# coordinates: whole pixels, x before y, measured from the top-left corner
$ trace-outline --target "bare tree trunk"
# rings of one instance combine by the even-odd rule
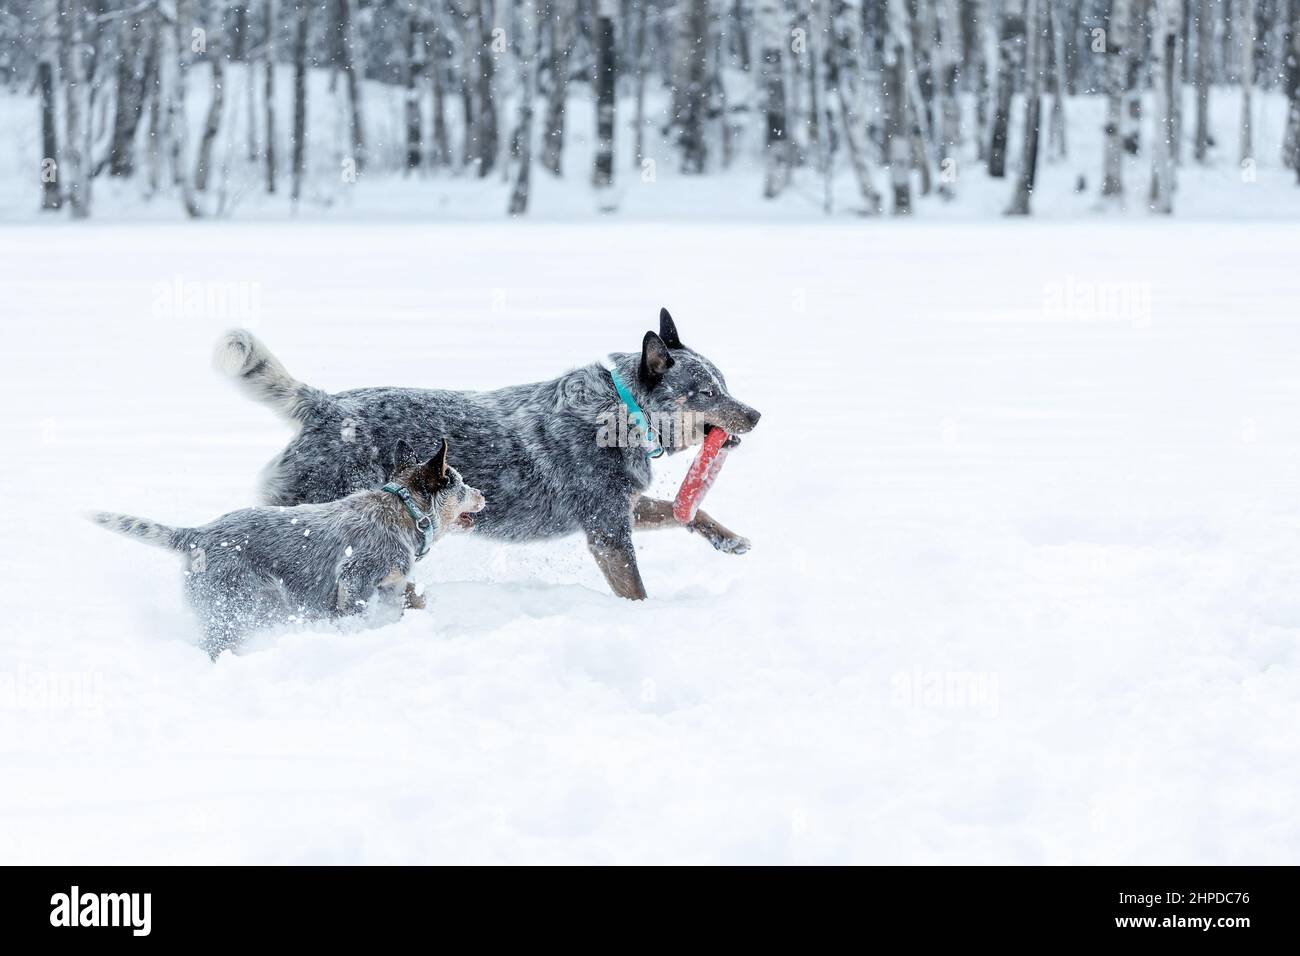
[[[939,97],[941,112],[941,133],[939,139],[940,178],[939,194],[949,199],[954,195],[961,134],[961,106],[958,96],[962,45],[959,0],[937,0],[942,4],[940,21],[941,39],[937,57],[939,72]]]
[[[1101,193],[1102,197],[1123,197],[1123,169],[1124,147],[1122,131],[1124,98],[1128,73],[1131,0],[1111,0],[1110,15],[1105,35],[1107,112],[1104,133],[1103,179]]]
[[[887,0],[887,27],[884,56],[885,73],[884,78],[886,152],[890,167],[894,215],[911,215],[910,162],[909,146],[905,125],[908,86],[904,74],[906,67],[906,15],[905,0]]]
[[[1213,36],[1213,23],[1210,16],[1211,0],[1196,0],[1197,36],[1197,51],[1195,67],[1196,117],[1194,157],[1199,162],[1204,162],[1207,158],[1210,140],[1209,121],[1209,102],[1211,55]]]
[[[1057,3],[1052,0],[1048,0],[1046,9],[1042,13],[1046,27],[1050,32],[1051,41],[1048,49],[1051,61],[1049,80],[1052,96],[1052,107],[1049,128],[1049,161],[1064,159],[1068,152],[1065,98],[1067,90],[1065,33]]]
[[[1176,166],[1182,164],[1183,100],[1182,91],[1185,82],[1190,82],[1191,78],[1186,66],[1186,42],[1185,30],[1186,16],[1191,0],[1175,0],[1179,8],[1178,12],[1179,24],[1175,37],[1173,56],[1174,72],[1173,90],[1170,103],[1172,116],[1171,150],[1173,161]]]
[[[446,69],[449,58],[448,43],[443,31],[443,20],[440,14],[435,14],[436,19],[433,24],[432,67],[430,71],[432,75],[433,99],[431,166],[442,167],[451,165],[451,148],[446,119]]]
[[[246,147],[246,156],[249,164],[255,164],[259,159],[257,120],[255,70],[253,66],[251,35],[252,29],[251,0],[243,0],[235,8],[234,18],[236,34],[231,59],[243,63],[245,76],[247,126]],[[271,37],[267,36],[266,42],[270,43]]]
[[[650,3],[643,1],[636,4],[636,44],[634,54],[636,69],[636,88],[633,127],[634,131],[634,145],[633,156],[634,168],[640,169],[644,158],[645,96],[647,75],[649,68],[647,60],[647,11]]]
[[[65,89],[65,180],[73,217],[79,219],[89,217],[91,196],[90,157],[91,117],[89,99],[90,85],[86,70],[85,13],[82,0],[63,0],[63,41],[61,51],[61,68]]]
[[[801,136],[801,119],[805,114],[803,105],[805,62],[805,56],[792,48],[792,37],[796,28],[806,35],[806,31],[799,25],[798,14],[791,20],[790,4],[785,0],[776,0],[784,7],[782,24],[784,29],[780,42],[790,54],[786,59],[785,69],[787,73],[785,117],[787,125],[786,134],[789,145],[792,169],[802,168],[808,162],[805,144]]]
[[[527,211],[530,195],[530,185],[532,150],[534,106],[537,94],[537,76],[536,63],[538,51],[538,41],[535,10],[532,0],[523,0],[518,9],[521,93],[519,119],[515,140],[518,146],[518,167],[508,209],[510,216],[521,216]]]
[[[913,166],[920,174],[920,193],[929,196],[932,187],[930,165],[933,123],[930,99],[933,88],[929,47],[933,40],[932,36],[928,38],[923,30],[922,13],[928,18],[929,7],[918,2],[918,15],[909,18],[908,27],[903,34],[903,79],[907,87],[907,102],[910,119],[910,144]],[[916,51],[919,44],[925,45],[924,61],[918,62]]]
[[[822,96],[823,79],[821,69],[821,43],[814,43],[807,56],[807,75],[809,100],[808,125],[809,145],[815,156],[816,168],[822,179],[823,189],[823,211],[829,215],[832,209],[831,173],[828,119],[823,113]],[[824,24],[819,22],[821,9],[818,5],[807,0],[800,0],[799,6],[802,24],[810,36],[819,37],[829,34]]]
[[[934,67],[935,24],[933,20],[933,0],[909,0],[909,41],[907,78],[912,87],[911,98],[917,123],[923,134],[923,142],[933,143],[937,139],[934,112],[935,74]]]
[[[1155,38],[1158,87],[1156,122],[1153,138],[1153,171],[1151,197],[1153,211],[1163,214],[1172,214],[1175,179],[1174,139],[1176,130],[1174,98],[1178,95],[1178,74],[1176,56],[1182,13],[1181,0],[1157,0],[1158,32]]]
[[[755,38],[751,32],[753,27],[752,14],[744,0],[731,0],[730,9],[730,17],[735,26],[735,30],[728,30],[726,34],[731,49],[737,58],[740,69],[747,74],[750,70],[752,61],[751,44]]]
[[[787,35],[782,20],[782,8],[779,0],[758,0],[756,12],[757,28],[760,39],[760,62],[759,78],[762,84],[761,97],[766,128],[764,137],[766,154],[764,192],[764,198],[773,199],[785,190],[790,178],[791,156],[789,139],[787,135],[787,108],[782,53]]]
[[[994,178],[1005,177],[1009,119],[1017,67],[1023,54],[1025,35],[1024,0],[1003,0],[999,25],[997,89],[990,139],[988,166],[989,175]]]
[[[596,149],[593,170],[593,185],[599,190],[606,190],[612,185],[615,120],[615,21],[618,11],[618,0],[596,0],[595,42],[596,56],[594,84],[596,95]]]
[[[426,66],[426,41],[423,21],[417,12],[412,10],[407,19],[406,32],[406,85],[404,106],[406,133],[406,165],[408,169],[419,169],[423,162],[423,128],[420,101],[420,93],[423,88],[422,81]]]
[[[475,152],[477,144],[476,132],[478,127],[475,93],[477,86],[471,81],[478,71],[478,61],[481,54],[480,45],[476,40],[478,24],[472,12],[467,17],[461,43],[461,74],[459,78],[459,92],[462,102],[463,126],[464,134],[462,138],[461,166],[467,168],[475,163]]]
[[[296,0],[296,11],[294,58],[294,110],[293,114],[291,203],[296,207],[301,197],[303,176],[305,170],[307,73],[306,64],[309,30],[310,5],[308,0]]]
[[[1043,29],[1040,0],[1024,0],[1025,34],[1026,39],[1025,58],[1025,119],[1022,158],[1011,202],[1007,210],[1007,215],[1030,215],[1031,199],[1035,184],[1039,149],[1044,52]]]
[[[165,125],[170,138],[169,149],[173,185],[181,188],[183,194],[189,190],[190,178],[187,163],[188,126],[184,109],[186,94],[188,63],[186,41],[189,35],[185,25],[192,22],[191,0],[160,0],[159,10],[167,17],[167,24],[162,34],[163,43],[160,58],[167,91]]]
[[[834,39],[829,62],[830,66],[829,85],[836,90],[842,128],[855,178],[868,215],[878,215],[881,211],[881,199],[873,181],[860,112],[861,92],[859,80],[861,66],[858,39],[860,34],[861,10],[857,0],[838,0],[835,8],[833,24]]]
[[[1289,0],[1287,18],[1283,33],[1284,43],[1284,91],[1288,100],[1288,113],[1285,131],[1282,160],[1285,165],[1297,170],[1297,182],[1300,182],[1300,0]]]
[[[1127,32],[1130,54],[1127,60],[1128,71],[1125,86],[1124,134],[1124,149],[1131,155],[1138,155],[1141,151],[1144,74],[1146,70],[1150,35],[1153,31],[1151,12],[1156,0],[1131,0],[1129,26]]]
[[[215,10],[216,29],[208,29],[207,57],[211,65],[211,99],[203,133],[201,138],[194,177],[195,190],[201,193],[206,191],[209,183],[212,148],[220,128],[224,107],[224,62],[225,54],[221,26],[224,16],[225,5],[224,0],[218,0]]]
[[[477,169],[477,175],[481,178],[488,176],[496,165],[499,149],[499,138],[495,96],[495,65],[492,30],[493,16],[493,0],[475,0],[479,43],[478,48],[479,56],[477,65],[474,137],[476,146],[474,158]]]
[[[55,86],[57,77],[59,50],[59,0],[43,0],[41,10],[41,27],[38,57],[38,84],[40,91],[42,146],[42,210],[59,210],[62,202],[59,186],[59,166],[60,158],[58,146]]]
[[[344,73],[349,109],[349,124],[351,156],[357,172],[361,172],[365,167],[366,153],[361,82],[364,68],[358,69],[355,49],[356,37],[355,16],[351,0],[335,0],[336,17],[339,33],[338,41],[339,69]]]
[[[989,62],[987,37],[993,37],[987,0],[963,0],[963,10],[969,11],[962,18],[963,28],[968,32],[964,44],[967,51],[966,60],[974,80],[976,107],[976,129],[977,159],[983,162],[988,161],[990,144],[989,127],[990,105]]]
[[[141,41],[144,37],[143,25],[138,13],[125,11],[118,24],[118,52],[116,66],[116,95],[112,137],[108,158],[110,175],[117,177],[131,176],[134,171],[134,140],[140,119],[144,93],[144,65]]]
[[[734,145],[736,130],[728,98],[725,67],[728,59],[727,38],[723,31],[721,7],[710,6],[709,19],[710,23],[709,44],[710,50],[706,115],[715,121],[720,145],[719,155],[721,170],[730,169],[734,156]]]
[[[276,0],[265,0],[265,14],[266,36],[263,50],[264,72],[264,127],[266,192],[273,195],[276,190],[276,158],[275,65]],[[249,63],[250,75],[252,67]]]
[[[1091,39],[1087,31],[1080,31],[1075,25],[1081,22],[1081,5],[1084,0],[1064,0],[1067,8],[1061,23],[1064,40],[1066,84],[1067,93],[1072,96],[1078,93],[1080,74],[1080,42]]]
[[[146,71],[145,86],[148,115],[148,196],[154,196],[161,186],[162,179],[164,148],[169,136],[164,121],[164,103],[163,66],[160,62],[163,48],[162,35],[170,29],[160,11],[160,4],[155,2],[149,16],[150,35],[147,40],[150,50],[151,69]]]
[[[550,10],[552,41],[550,55],[551,86],[548,98],[545,125],[545,141],[541,163],[543,167],[558,177],[561,173],[565,130],[565,119],[570,51],[575,36],[576,18],[574,0],[553,0]]]
[[[708,73],[709,27],[708,0],[684,0],[687,9],[681,13],[683,29],[678,38],[684,47],[679,63],[684,59],[685,80],[677,118],[679,125],[678,140],[682,150],[681,169],[684,174],[703,174],[707,160],[707,145],[704,126],[708,103]]]
[[[1254,154],[1252,123],[1252,105],[1255,65],[1255,7],[1254,0],[1238,0],[1239,17],[1236,27],[1240,40],[1242,52],[1240,136],[1239,141],[1239,161],[1243,164],[1253,160]]]

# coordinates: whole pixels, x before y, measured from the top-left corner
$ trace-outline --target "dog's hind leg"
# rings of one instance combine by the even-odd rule
[[[623,528],[612,530],[587,530],[588,547],[613,592],[620,597],[633,600],[643,600],[647,596],[638,567],[629,524]]]
[[[725,553],[742,554],[748,551],[751,545],[748,539],[729,530],[703,511],[698,511],[694,519],[684,527],[689,531],[700,535],[716,549]],[[634,530],[652,530],[669,527],[683,527],[673,515],[673,502],[645,497],[639,497],[634,507]]]

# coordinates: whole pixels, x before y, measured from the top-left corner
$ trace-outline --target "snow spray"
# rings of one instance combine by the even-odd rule
[[[673,511],[674,516],[680,523],[687,524],[695,518],[701,502],[714,482],[726,458],[727,452],[722,446],[729,438],[728,433],[720,428],[715,427],[710,430],[686,475],[675,499]]]

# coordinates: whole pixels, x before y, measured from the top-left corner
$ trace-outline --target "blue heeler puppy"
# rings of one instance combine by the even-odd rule
[[[700,441],[711,426],[735,434],[753,430],[761,414],[729,395],[723,375],[711,361],[683,344],[670,314],[662,310],[659,333],[646,332],[640,352],[611,354],[612,369],[594,363],[545,382],[479,392],[387,387],[361,388],[332,395],[295,380],[261,342],[244,330],[229,331],[218,346],[216,360],[253,397],[277,410],[300,429],[296,437],[263,471],[263,500],[282,505],[329,501],[388,480],[392,473],[382,449],[391,448],[399,436],[409,436],[418,451],[432,449],[444,434],[455,443],[466,479],[482,489],[493,505],[478,524],[480,533],[517,542],[582,532],[611,589],[620,596],[637,600],[646,596],[636,560],[631,531],[675,525],[671,502],[642,496],[652,480],[649,456],[641,440],[611,442],[599,424],[624,408],[613,379],[617,375],[629,399],[654,421],[689,422],[701,427],[677,427],[661,446],[670,453]],[[750,543],[701,511],[688,527],[723,552],[744,554]]]
[[[214,657],[250,631],[277,624],[365,615],[367,623],[386,623],[400,617],[404,607],[424,607],[407,578],[414,563],[451,528],[470,529],[486,502],[481,492],[465,484],[457,469],[447,466],[448,443],[443,440],[436,455],[420,463],[407,442],[399,440],[392,462],[393,481],[382,488],[358,491],[336,501],[292,507],[257,507],[231,512],[204,526],[176,529],[147,519],[105,512],[90,515],[93,521],[107,528],[183,554],[186,559],[185,594],[205,626],[205,648]]]

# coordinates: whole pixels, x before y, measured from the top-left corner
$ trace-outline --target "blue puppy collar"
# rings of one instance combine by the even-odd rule
[[[422,537],[420,545],[415,554],[415,560],[421,560],[429,552],[434,534],[434,523],[431,515],[421,511],[416,505],[413,498],[407,488],[391,482],[383,486],[382,491],[395,495],[400,499],[409,515],[414,519],[416,526]]]
[[[664,451],[652,427],[617,370],[610,368],[609,373],[618,396],[627,409],[629,424],[640,431],[646,456],[651,459],[657,458],[663,455]]]

